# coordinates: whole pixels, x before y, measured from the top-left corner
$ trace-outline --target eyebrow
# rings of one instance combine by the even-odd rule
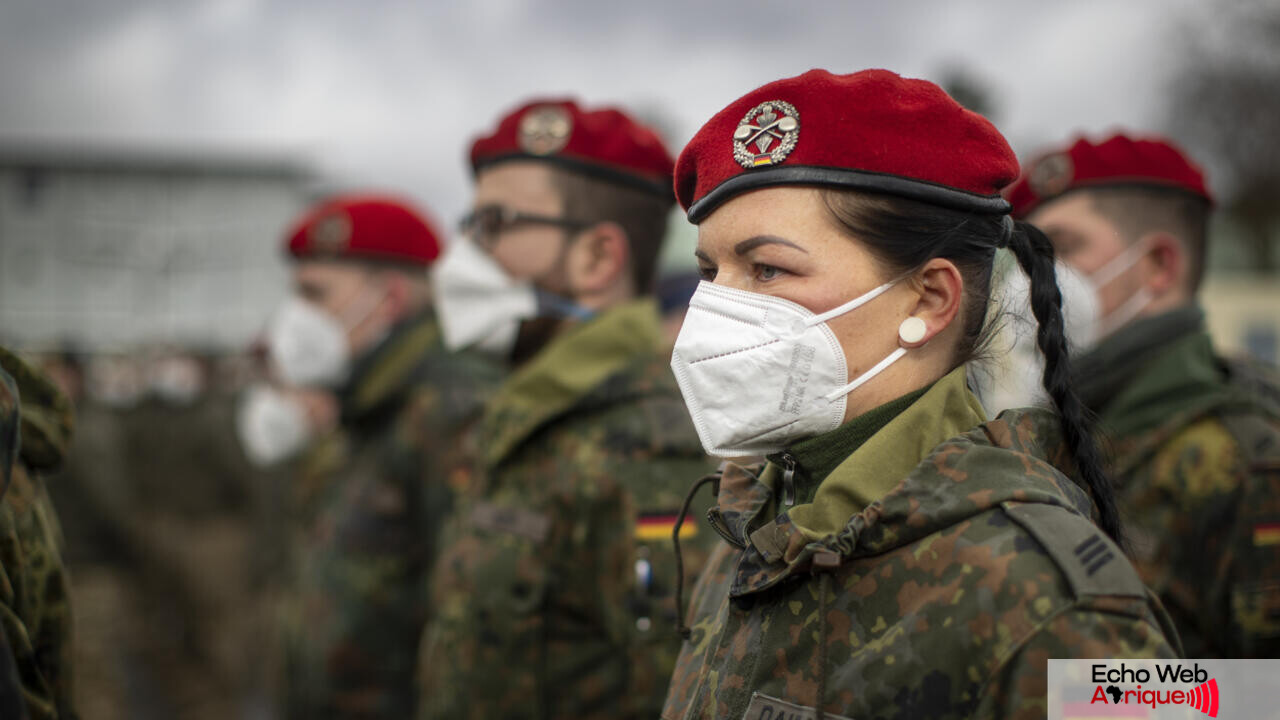
[[[734,246],[734,252],[738,255],[743,255],[760,246],[771,244],[776,244],[783,245],[798,250],[807,254],[807,250],[792,242],[780,237],[769,235],[760,235],[741,241]]]

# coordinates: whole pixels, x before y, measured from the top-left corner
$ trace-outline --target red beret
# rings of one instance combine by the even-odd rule
[[[508,160],[529,159],[548,162],[578,172],[669,197],[673,160],[657,133],[614,107],[585,111],[571,99],[542,99],[530,102],[504,117],[494,132],[478,139],[472,145],[470,159],[474,171]]]
[[[332,198],[309,210],[296,224],[287,237],[287,247],[290,254],[298,258],[319,257],[368,259],[408,263],[426,266],[432,263],[440,253],[439,235],[423,214],[404,201],[384,196],[362,195],[346,195]]]
[[[964,108],[932,82],[904,78],[885,70],[868,70],[840,76],[818,69],[764,85],[732,103],[704,125],[685,148],[677,162],[675,191],[691,222],[699,222],[725,200],[748,190],[777,185],[820,185],[891,194],[957,209],[988,213],[1008,213],[1009,207],[998,191],[1018,175],[1017,159],[1001,134],[985,118]]]
[[[1136,139],[1117,133],[1097,145],[1079,137],[1069,148],[1045,153],[1030,164],[1026,172],[1004,191],[1017,217],[1024,217],[1044,202],[1074,189],[1088,187],[1141,186],[1179,189],[1201,197],[1212,204],[1202,171],[1179,149],[1169,140],[1157,137]]]

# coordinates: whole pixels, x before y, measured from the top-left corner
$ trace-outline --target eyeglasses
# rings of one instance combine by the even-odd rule
[[[462,234],[470,238],[484,249],[491,249],[501,233],[521,225],[544,225],[563,228],[576,232],[588,228],[591,223],[564,218],[522,212],[501,206],[492,205],[478,208],[461,219],[459,229]]]

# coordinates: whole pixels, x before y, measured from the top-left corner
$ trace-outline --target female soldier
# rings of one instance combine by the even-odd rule
[[[728,106],[703,126],[678,159],[675,189],[699,232],[697,255],[703,276],[673,354],[673,367],[706,451],[719,456],[767,455],[763,469],[723,465],[709,522],[726,539],[703,572],[690,605],[693,621],[664,708],[663,718],[872,717],[1044,717],[1047,658],[1175,657],[1173,630],[1117,546],[1118,518],[1085,418],[1071,386],[1051,246],[1039,230],[1012,222],[999,190],[1017,176],[1017,163],[1005,140],[985,119],[962,108],[934,84],[875,70],[840,76],[816,70],[763,86]],[[1043,380],[1060,413],[1009,411],[989,423],[965,382],[966,364],[981,348],[993,257],[998,247],[1010,247],[1028,276],[1046,369]]]

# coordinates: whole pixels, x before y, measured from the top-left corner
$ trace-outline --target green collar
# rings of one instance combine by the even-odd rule
[[[604,381],[636,360],[636,356],[652,356],[661,344],[657,307],[651,299],[638,299],[608,309],[590,320],[574,326],[555,338],[508,379],[489,402],[480,431],[485,440],[484,461],[488,467],[496,466],[539,428],[580,402]]]
[[[41,470],[51,470],[59,466],[70,443],[74,428],[74,415],[70,400],[47,376],[6,348],[0,347],[0,367],[11,375],[19,392],[20,432],[21,437],[20,457],[29,467]]]
[[[406,389],[420,378],[425,364],[434,353],[444,352],[438,324],[432,311],[426,310],[406,319],[395,327],[379,345],[356,361],[349,381],[340,394],[344,422],[360,423],[403,401],[407,396]]]
[[[888,493],[906,477],[929,452],[944,441],[970,430],[987,420],[978,398],[967,388],[965,367],[961,366],[940,379],[913,403],[890,420],[842,461],[818,486],[811,504],[796,505],[788,511],[791,522],[813,541],[843,530],[851,517]]]
[[[1113,343],[1138,341],[1142,347],[1143,361],[1136,367],[1113,370],[1115,389],[1105,403],[1090,404],[1098,411],[1102,426],[1118,439],[1147,432],[1161,426],[1172,418],[1193,410],[1205,411],[1232,401],[1234,395],[1217,363],[1210,338],[1204,329],[1203,316],[1198,309],[1193,309],[1195,322],[1174,327],[1169,322],[1188,316],[1188,309],[1153,318],[1150,323],[1120,333],[1128,337],[1108,340],[1094,352],[1105,354]]]
[[[801,441],[787,448],[785,452],[770,456],[768,460],[781,465],[783,454],[791,456],[795,464],[795,479],[798,502],[810,503],[818,486],[831,472],[875,434],[928,391],[930,384],[866,412],[825,434]]]

